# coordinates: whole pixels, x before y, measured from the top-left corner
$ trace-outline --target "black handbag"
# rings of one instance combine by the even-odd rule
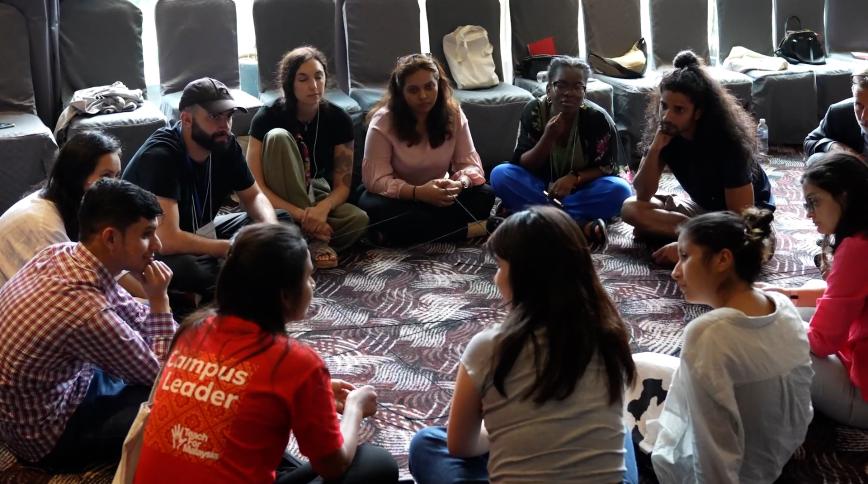
[[[799,17],[795,16],[789,16],[784,25],[784,36],[775,52],[775,55],[783,58],[792,64],[797,64],[802,63],[816,65],[826,64],[826,55],[821,36],[815,32],[807,29],[802,29]],[[798,27],[794,30],[789,28],[790,20],[794,20],[798,23]]]
[[[526,57],[519,62],[518,69],[519,76],[526,79],[537,80],[537,75],[539,72],[548,70],[551,60],[557,56],[551,55],[534,55],[532,56]]]

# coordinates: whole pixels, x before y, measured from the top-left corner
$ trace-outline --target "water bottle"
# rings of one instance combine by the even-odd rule
[[[761,118],[757,127],[757,140],[759,153],[765,156],[769,155],[768,154],[769,146],[769,129],[765,119]]]

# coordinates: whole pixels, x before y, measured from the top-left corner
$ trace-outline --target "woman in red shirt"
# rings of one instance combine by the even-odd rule
[[[841,153],[830,153],[805,170],[802,179],[807,214],[822,235],[832,239],[833,261],[824,284],[792,289],[777,289],[791,297],[798,306],[817,306],[810,321],[808,336],[813,356],[814,377],[812,387],[812,398],[815,408],[837,421],[868,430],[868,276],[868,168],[868,164],[849,154]]]
[[[307,483],[320,476],[331,482],[397,482],[397,466],[393,458],[381,448],[366,445],[358,446],[360,421],[376,412],[377,396],[372,386],[357,387],[339,380],[331,380],[323,361],[312,349],[286,335],[285,323],[304,318],[313,294],[312,264],[305,240],[296,227],[279,224],[254,224],[240,231],[217,281],[216,314],[194,319],[181,329],[158,382],[135,479],[136,483],[165,482],[168,475],[175,482]],[[295,435],[300,452],[311,461],[304,465],[284,455],[291,431]],[[336,413],[343,412],[339,423]]]

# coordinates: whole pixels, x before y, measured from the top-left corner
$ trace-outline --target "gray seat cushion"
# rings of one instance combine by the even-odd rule
[[[50,130],[35,114],[5,111],[0,113],[0,122],[14,123],[15,127],[0,129],[0,200],[0,212],[4,212],[36,184],[45,179],[53,164],[56,154],[57,146]]]
[[[641,156],[637,145],[645,128],[645,120],[647,108],[659,84],[660,72],[650,71],[643,78],[635,79],[622,79],[596,74],[595,78],[613,87],[613,103],[614,119],[619,128],[619,132],[626,135],[626,139],[622,139],[623,144],[630,147],[626,158],[636,160]]]
[[[352,88],[349,95],[360,105],[362,112],[366,113],[371,110],[373,106],[379,102],[384,97],[386,90],[385,88],[371,87],[365,88]]]
[[[811,65],[807,64],[791,65],[789,70],[798,71],[811,71],[815,74],[817,95],[817,112],[819,117],[823,116],[830,105],[852,96],[851,86],[853,68],[859,64],[850,57],[850,59],[832,55],[827,59],[827,63],[823,65]]]
[[[738,99],[740,103],[745,109],[750,110],[752,99],[752,84],[753,80],[748,76],[739,72],[732,71],[717,66],[707,68],[715,80],[716,80],[725,88]]]
[[[455,90],[455,97],[460,103],[467,118],[473,141],[487,171],[492,166],[511,159],[517,138],[519,124],[524,107],[533,97],[529,92],[516,86],[502,83],[491,88],[478,90]]]
[[[121,164],[125,166],[128,161],[154,131],[167,125],[167,119],[156,105],[146,101],[142,106],[134,111],[92,116],[77,116],[73,118],[67,129],[67,140],[80,131],[96,129],[102,130],[118,138],[122,146]]]
[[[613,88],[609,85],[596,79],[589,79],[586,88],[585,97],[599,106],[607,112],[610,116],[614,117],[613,106]],[[535,97],[540,97],[546,93],[546,83],[519,77],[515,77],[515,85],[530,92]]]
[[[249,133],[250,125],[253,117],[257,111],[263,104],[255,97],[239,89],[230,89],[231,94],[238,105],[247,109],[248,113],[240,112],[236,112],[233,117],[233,121],[232,132],[237,136],[247,136]],[[169,94],[162,95],[160,109],[170,122],[174,122],[180,119],[180,112],[178,108],[182,94],[182,91]]]
[[[501,83],[493,87],[484,89],[472,90],[467,90],[455,89],[454,94],[455,98],[463,105],[469,104],[486,105],[493,105],[512,104],[519,103],[523,106],[534,97],[529,92],[519,87],[504,83]]]

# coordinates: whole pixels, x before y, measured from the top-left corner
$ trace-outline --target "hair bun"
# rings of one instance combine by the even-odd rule
[[[674,67],[679,69],[694,66],[700,66],[700,60],[693,51],[689,50],[685,50],[678,53],[675,57],[673,62]]]
[[[766,241],[770,238],[772,231],[772,223],[774,219],[774,215],[771,211],[764,209],[759,209],[755,207],[751,207],[743,211],[742,215],[745,225],[745,241],[749,244],[761,244],[766,245]]]

